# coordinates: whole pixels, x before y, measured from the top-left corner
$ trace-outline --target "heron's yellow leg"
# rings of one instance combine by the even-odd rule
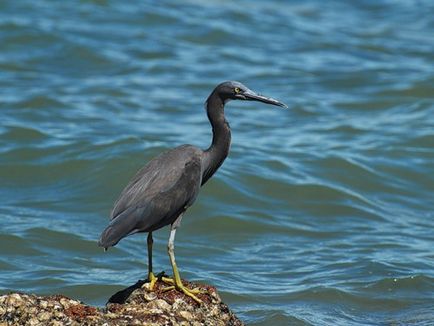
[[[148,255],[148,279],[149,285],[148,289],[152,291],[157,281],[160,279],[166,283],[171,284],[175,284],[175,282],[170,278],[160,275],[164,275],[164,271],[156,276],[153,272],[152,254],[153,246],[153,241],[152,232],[149,232],[147,239]]]
[[[166,288],[169,290],[174,288],[182,292],[193,299],[194,300],[199,303],[203,303],[200,299],[195,296],[195,294],[200,293],[196,291],[198,290],[197,289],[191,290],[185,287],[182,282],[180,276],[176,263],[175,259],[174,250],[174,242],[176,230],[176,228],[172,228],[170,234],[168,246],[168,251],[173,271],[173,274],[174,280],[170,280],[175,284],[171,287]]]

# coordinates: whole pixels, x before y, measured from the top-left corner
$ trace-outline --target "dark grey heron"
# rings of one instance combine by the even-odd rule
[[[168,252],[173,271],[173,279],[166,278],[162,280],[172,285],[168,289],[176,288],[200,303],[200,299],[195,296],[199,291],[187,289],[182,283],[175,260],[174,249],[174,244],[176,229],[180,224],[183,214],[194,202],[202,185],[206,183],[221,165],[227,156],[229,151],[231,139],[230,127],[224,116],[224,106],[230,100],[237,100],[258,101],[286,108],[286,105],[274,99],[257,94],[239,82],[229,81],[220,84],[215,88],[208,98],[205,105],[207,114],[212,127],[213,137],[209,149],[203,150],[191,145],[183,145],[163,153],[150,161],[135,175],[122,192],[115,204],[111,214],[111,221],[100,237],[99,246],[106,248],[115,245],[124,237],[140,232],[148,232],[147,242],[148,250],[148,279],[152,290],[158,278],[153,274],[152,261],[152,232],[167,225],[171,226],[168,244]]]

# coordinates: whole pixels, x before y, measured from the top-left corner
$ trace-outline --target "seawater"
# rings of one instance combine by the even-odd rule
[[[21,291],[43,294],[61,293],[101,307],[114,292],[147,276],[145,235],[130,236],[105,254],[95,243],[108,220],[109,211],[123,187],[140,167],[160,152],[187,142],[205,148],[210,145],[211,131],[202,104],[216,84],[225,80],[240,80],[252,89],[288,103],[288,111],[252,102],[230,102],[225,111],[234,133],[230,156],[212,180],[203,188],[197,202],[186,214],[176,240],[177,259],[183,278],[216,286],[226,303],[249,325],[434,325],[434,169],[434,4],[430,1],[130,1],[0,1],[0,292]],[[156,271],[171,272],[166,250],[168,228],[155,233],[154,263]]]

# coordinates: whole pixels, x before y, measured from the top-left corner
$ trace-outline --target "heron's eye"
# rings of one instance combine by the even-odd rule
[[[240,93],[241,92],[240,88],[236,87],[235,86],[234,90],[236,94]]]

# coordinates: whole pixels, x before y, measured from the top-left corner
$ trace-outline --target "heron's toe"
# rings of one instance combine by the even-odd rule
[[[163,288],[162,291],[165,292],[175,289],[175,286],[170,286]]]
[[[193,294],[200,294],[205,293],[204,291],[197,287],[193,289],[188,289],[189,292]]]
[[[156,282],[157,282],[158,279],[151,271],[148,276],[149,286],[148,288],[151,292],[153,290]]]
[[[201,293],[199,292],[201,291],[197,292],[198,288],[191,290],[183,286],[180,288],[177,289],[181,291],[184,293],[184,294],[190,297],[198,303],[201,304],[202,302],[203,301],[198,298],[197,298],[195,294]]]
[[[166,277],[162,276],[164,277],[161,277],[161,279],[164,283],[174,285],[175,283],[174,279],[172,278]]]
[[[162,289],[163,292],[165,292],[173,290],[177,290],[184,293],[186,295],[190,297],[198,303],[203,303],[201,302],[203,301],[196,297],[196,294],[204,293],[199,288],[189,289],[183,285],[181,286],[177,286],[173,285]]]

